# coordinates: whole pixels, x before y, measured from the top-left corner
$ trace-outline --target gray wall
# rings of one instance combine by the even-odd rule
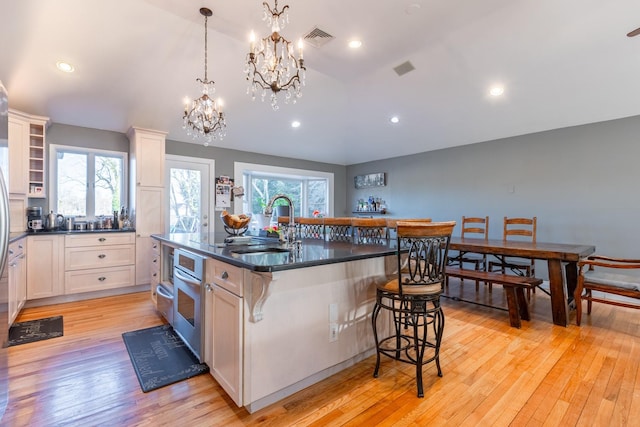
[[[532,134],[367,163],[347,166],[347,201],[354,207],[358,198],[364,198],[371,194],[386,199],[391,217],[430,217],[436,220],[461,220],[462,216],[490,216],[490,237],[502,238],[502,220],[504,216],[538,217],[538,241],[594,244],[598,253],[631,258],[640,258],[640,251],[637,247],[636,221],[640,212],[640,197],[638,193],[640,146],[640,116]],[[386,171],[387,186],[357,191],[353,183],[354,175]],[[453,233],[458,236],[461,229],[458,225]],[[544,263],[538,262],[535,268],[544,267]]]

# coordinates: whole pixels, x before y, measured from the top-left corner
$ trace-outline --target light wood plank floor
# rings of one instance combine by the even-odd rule
[[[20,321],[58,315],[64,315],[64,337],[9,348],[10,403],[1,425],[14,426],[154,426],[160,425],[201,426],[241,425],[291,426],[373,426],[508,426],[614,426],[637,425],[640,415],[640,311],[598,304],[579,329],[573,324],[566,328],[552,325],[549,298],[539,291],[532,299],[533,320],[519,330],[509,327],[507,312],[443,299],[446,321],[441,358],[444,377],[437,377],[435,366],[424,367],[425,398],[417,399],[412,367],[384,358],[379,379],[372,378],[375,357],[371,357],[344,371],[258,412],[250,414],[233,403],[210,375],[206,374],[148,393],[141,391],[121,337],[123,332],[161,324],[145,293],[28,309],[21,314]],[[494,304],[505,304],[499,286],[490,294],[483,289],[476,295],[472,281],[461,287],[453,279],[448,293]]]

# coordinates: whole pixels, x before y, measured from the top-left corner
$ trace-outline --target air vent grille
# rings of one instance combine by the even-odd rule
[[[396,72],[398,76],[401,76],[411,71],[415,70],[415,68],[411,62],[407,61],[395,67],[394,68],[395,73]]]
[[[335,38],[335,37],[317,27],[316,27],[311,30],[304,36],[304,40],[306,44],[308,44],[317,48],[323,46]]]

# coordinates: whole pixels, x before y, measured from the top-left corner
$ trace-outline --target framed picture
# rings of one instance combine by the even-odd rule
[[[354,177],[355,187],[357,189],[375,187],[386,186],[385,179],[385,173],[372,173],[370,174],[362,175],[358,175]]]

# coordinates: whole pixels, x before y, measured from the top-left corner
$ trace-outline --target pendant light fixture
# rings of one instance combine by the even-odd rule
[[[217,139],[222,140],[226,133],[226,124],[225,117],[222,111],[222,103],[220,99],[216,101],[212,97],[215,92],[214,82],[208,80],[207,69],[207,25],[208,17],[212,16],[212,11],[207,8],[201,8],[199,13],[205,17],[204,80],[197,78],[197,82],[201,83],[202,87],[202,96],[191,101],[186,100],[183,119],[183,127],[189,135],[196,139],[202,139],[206,147],[213,141]]]
[[[298,43],[298,57],[295,56],[293,44],[282,36],[280,32],[288,22],[288,5],[284,6],[280,12],[278,9],[278,1],[276,0],[273,10],[267,2],[263,2],[264,10],[264,19],[271,28],[272,33],[256,43],[255,36],[252,31],[250,41],[250,51],[247,56],[247,61],[245,69],[246,77],[249,82],[247,92],[255,100],[256,94],[260,94],[263,101],[269,93],[273,110],[278,110],[278,94],[283,91],[285,98],[285,103],[295,103],[297,99],[301,97],[301,88],[305,83],[305,73],[306,69],[304,65],[302,38]]]

